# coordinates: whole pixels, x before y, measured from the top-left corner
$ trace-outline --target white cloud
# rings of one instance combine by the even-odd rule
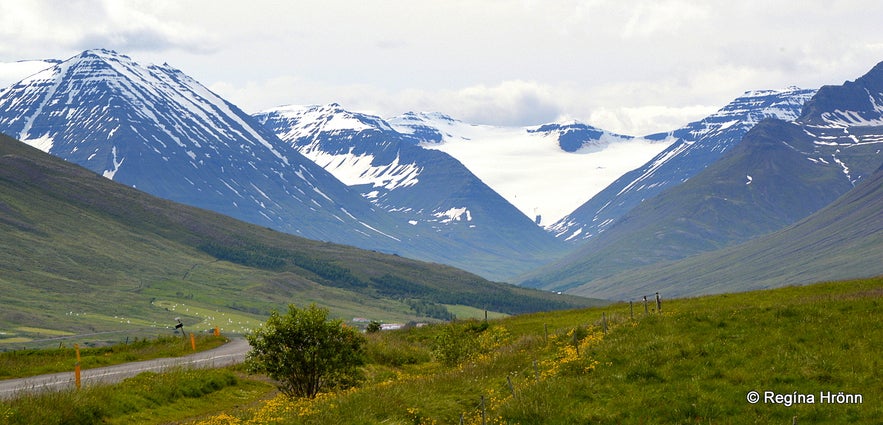
[[[688,123],[699,120],[720,109],[720,105],[711,106],[701,105],[678,107],[673,107],[662,105],[649,105],[637,107],[624,107],[612,108],[600,107],[595,109],[589,114],[587,121],[598,127],[609,130],[620,129],[630,130],[626,134],[636,136],[646,136],[654,133],[670,131],[679,128]]]
[[[0,47],[0,54],[7,56],[30,50],[47,50],[50,56],[64,59],[78,51],[94,48],[109,48],[124,52],[179,49],[197,53],[209,51],[217,47],[214,38],[183,21],[187,16],[176,16],[175,11],[164,6],[163,2],[122,2],[110,0],[97,0],[53,1],[37,0],[25,2],[3,2],[0,6],[0,35],[5,41]]]
[[[816,87],[856,78],[883,58],[882,2],[867,0],[824,2],[820,0],[759,0],[694,2],[686,0],[564,0],[553,2],[468,1],[416,2],[410,0],[301,2],[209,0],[77,0],[62,2],[37,0],[0,2],[0,62],[32,58],[67,58],[86,48],[108,47],[144,62],[171,63],[250,112],[287,103],[340,103],[348,108],[388,116],[411,110],[441,111],[465,120],[485,123],[531,125],[566,116],[628,135],[666,130],[681,117],[683,126],[698,110],[719,108],[746,90],[782,88],[789,85]]]
[[[436,110],[446,111],[440,108],[448,107],[447,113],[469,122],[483,124],[511,126],[546,123],[557,119],[563,112],[560,102],[550,89],[535,82],[517,81],[505,81],[493,86],[478,85],[456,90],[450,90],[427,94],[432,97],[421,101]]]

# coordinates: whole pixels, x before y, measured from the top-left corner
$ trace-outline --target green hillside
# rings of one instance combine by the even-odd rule
[[[62,336],[68,333],[98,332],[125,329],[164,329],[180,316],[186,325],[242,331],[262,320],[270,310],[294,303],[302,305],[312,302],[329,307],[335,315],[345,318],[360,317],[384,321],[418,320],[413,305],[460,304],[509,314],[590,305],[592,300],[523,289],[487,280],[454,268],[302,238],[251,225],[221,215],[165,201],[121,185],[4,136],[0,140],[0,306],[0,340],[25,340]]]
[[[867,277],[883,274],[883,167],[852,190],[823,209],[801,221],[780,231],[731,247],[691,257],[680,261],[628,271],[608,278],[600,279],[573,289],[575,293],[614,299],[626,299],[642,294],[658,291],[675,296],[743,291],[839,279]]]
[[[734,147],[718,161],[687,181],[637,206],[607,231],[591,239],[565,258],[531,273],[522,280],[522,285],[604,297],[621,297],[635,294],[629,291],[639,285],[658,285],[656,274],[660,263],[675,261],[705,252],[716,251],[786,227],[821,209],[854,188],[841,168],[813,162],[807,159],[810,153],[826,149],[797,124],[769,119],[758,124]],[[851,171],[865,179],[881,165],[875,144],[867,143],[845,149],[855,161],[850,160]],[[610,277],[648,265],[637,281],[634,274],[623,274],[626,278]],[[692,288],[677,294],[698,294],[706,292]],[[701,280],[715,282],[728,282],[702,275]],[[600,286],[602,280],[606,289],[596,293],[591,290]],[[727,287],[726,291],[744,290],[737,286]],[[858,277],[853,275],[835,275],[831,277]],[[693,277],[679,274],[678,279]]]

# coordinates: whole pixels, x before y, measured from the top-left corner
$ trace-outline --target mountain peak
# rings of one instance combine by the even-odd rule
[[[0,93],[0,132],[17,135],[28,144],[82,166],[113,180],[168,199],[210,209],[258,224],[319,239],[386,248],[391,237],[371,229],[390,227],[386,219],[376,214],[369,203],[257,124],[252,118],[183,73],[168,66],[142,66],[126,56],[104,48],[83,52]],[[368,223],[369,231],[360,232],[351,229],[363,227],[361,223]],[[375,237],[385,242],[373,243]]]
[[[883,125],[883,84],[883,62],[876,65],[867,73],[853,81],[847,81],[840,85],[827,85],[820,88],[814,97],[806,103],[799,121],[806,124],[819,126],[830,125],[837,127],[852,126],[878,126]]]
[[[74,57],[119,57],[128,59],[132,59],[127,56],[119,53],[113,50],[101,48],[96,48],[94,49],[89,49],[82,52]]]

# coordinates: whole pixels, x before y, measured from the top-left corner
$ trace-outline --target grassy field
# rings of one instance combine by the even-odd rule
[[[105,410],[95,422],[121,423],[125,418],[154,417],[162,422],[196,424],[450,424],[571,424],[575,423],[646,424],[653,423],[698,424],[791,423],[849,423],[876,424],[883,415],[883,382],[879,354],[883,348],[883,279],[879,278],[745,293],[663,301],[661,312],[651,302],[645,315],[643,304],[619,304],[598,308],[519,315],[487,322],[469,320],[369,335],[366,381],[356,389],[322,395],[314,400],[292,400],[277,394],[259,378],[221,371],[220,382],[183,373],[177,386],[215,389],[190,391],[191,396],[134,406],[127,412]],[[25,407],[55,401],[20,400],[0,405],[0,417],[12,423],[61,423],[42,420],[44,416],[25,417]],[[137,388],[126,382],[114,397],[143,397]]]
[[[619,304],[605,308],[525,315],[492,321],[483,332],[472,322],[421,328],[372,336],[369,381],[360,388],[310,401],[277,398],[252,411],[235,415],[227,413],[197,422],[203,424],[283,423],[288,424],[349,424],[354,423],[433,424],[454,423],[483,424],[664,423],[705,424],[790,423],[795,416],[802,423],[877,423],[883,415],[883,390],[879,354],[883,348],[883,308],[883,278],[688,299],[664,301],[661,313],[651,304],[646,317],[642,305]],[[473,349],[461,361],[449,366],[440,363],[439,335],[458,325],[467,329],[460,341]],[[761,400],[751,404],[752,391],[758,392]]]

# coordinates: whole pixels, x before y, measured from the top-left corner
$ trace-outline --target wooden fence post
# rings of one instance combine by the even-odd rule
[[[507,376],[507,380],[510,390],[514,399],[515,395],[516,396],[515,390],[511,380],[511,376]]]
[[[634,320],[633,302],[632,300],[629,301],[630,311],[630,319],[633,320]]]
[[[602,324],[603,332],[606,334],[608,332],[608,328],[606,316],[606,312],[602,312]]]
[[[579,341],[577,335],[577,331],[578,327],[577,326],[574,330],[573,337],[573,344],[576,350],[577,357],[578,356],[580,355],[579,348]]]

